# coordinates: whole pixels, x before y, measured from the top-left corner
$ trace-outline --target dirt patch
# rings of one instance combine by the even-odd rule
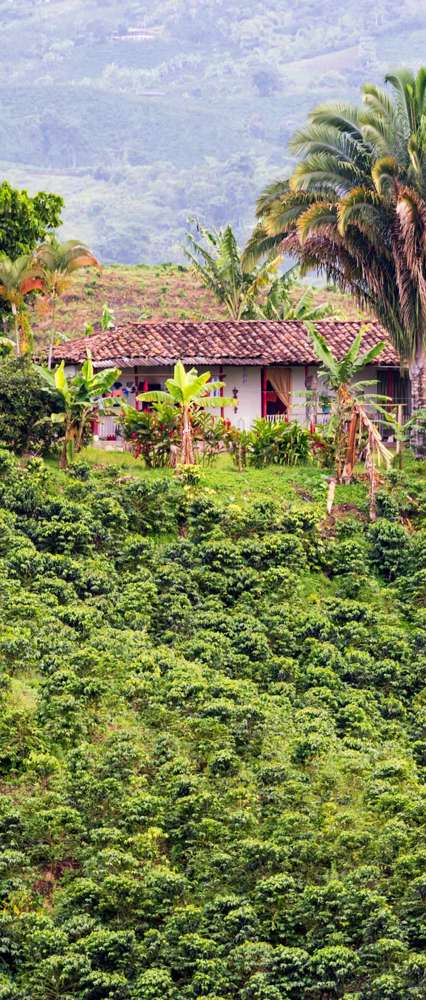
[[[324,537],[331,538],[335,536],[337,522],[343,520],[348,517],[352,517],[364,524],[368,521],[367,515],[359,509],[356,505],[349,503],[341,503],[333,506],[332,512],[324,518],[321,524],[321,533]]]

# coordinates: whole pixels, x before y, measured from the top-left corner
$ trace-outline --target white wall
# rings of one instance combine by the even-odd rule
[[[225,407],[225,418],[242,429],[249,429],[255,419],[260,417],[262,408],[261,389],[261,366],[238,367],[224,366],[223,371],[223,381],[225,381],[224,396],[232,397],[234,387],[238,388],[238,410],[236,415],[233,407]],[[290,418],[302,424],[306,424],[306,405],[305,372],[304,366],[293,366],[291,370],[291,384],[292,402]],[[215,377],[219,378],[219,368],[213,368],[212,373]]]
[[[304,425],[306,422],[306,399],[305,376],[305,367],[301,365],[299,366],[293,366],[291,370],[291,406],[290,419]]]
[[[232,399],[234,387],[238,390],[238,406],[236,414],[233,406],[225,407],[224,416],[241,429],[249,429],[254,419],[261,417],[261,366],[238,367],[234,366],[223,366],[224,396]],[[219,378],[219,369],[215,368],[211,370],[215,377]],[[220,410],[214,412],[220,413]]]
[[[234,387],[238,390],[237,403],[238,401],[237,413],[234,412],[234,406],[224,407],[224,417],[242,429],[249,429],[254,419],[261,416],[261,366],[249,366],[245,368],[234,366],[224,366],[222,379],[225,383],[223,392],[224,396],[232,398]],[[171,366],[170,369],[138,369],[139,391],[143,391],[142,385],[145,374],[149,382],[162,382],[173,374]],[[123,369],[119,381],[125,386],[133,387],[135,382],[134,369]],[[214,379],[219,380],[220,366],[206,366],[198,365],[199,372],[210,370]],[[134,396],[132,393],[128,398],[128,402],[134,405]],[[211,411],[214,414],[220,415],[220,408]],[[219,390],[217,394],[219,398]]]

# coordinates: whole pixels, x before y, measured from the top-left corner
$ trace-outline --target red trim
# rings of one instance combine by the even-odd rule
[[[264,366],[261,369],[261,414],[262,418],[265,418],[267,414],[267,370]]]
[[[223,382],[224,376],[224,374],[222,366],[220,366],[219,373],[219,380]],[[220,411],[220,416],[223,420],[225,415],[225,410],[223,406],[221,406]],[[222,398],[224,395],[224,388],[222,385],[219,391]]]
[[[136,366],[134,367],[135,387],[135,407],[138,412],[141,410],[141,404],[139,400],[137,398],[139,391],[140,388],[138,375]]]
[[[145,377],[143,384],[143,392],[148,392],[149,390],[149,385],[147,380]],[[149,404],[143,401],[142,406],[143,411],[145,411],[149,408]]]

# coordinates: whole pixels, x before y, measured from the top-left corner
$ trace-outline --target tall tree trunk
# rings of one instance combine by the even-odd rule
[[[68,444],[66,436],[63,441],[59,457],[59,469],[66,469],[68,466],[67,446]]]
[[[182,419],[181,461],[183,465],[190,465],[194,464],[194,455],[192,433],[192,429],[189,409],[186,405],[183,410]]]
[[[417,354],[415,359],[410,366],[409,371],[411,386],[411,391],[412,409],[413,415],[420,410],[426,410],[426,351],[423,346],[418,348]],[[426,449],[425,435],[424,431],[417,428],[413,432],[412,442],[415,452],[418,456],[423,455]]]
[[[350,421],[348,431],[346,458],[342,478],[345,483],[350,483],[351,480],[356,457],[356,436],[359,418],[357,410],[354,408]]]

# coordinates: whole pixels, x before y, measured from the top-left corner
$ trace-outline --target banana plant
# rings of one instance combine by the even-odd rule
[[[395,404],[393,408],[383,411],[384,421],[390,430],[396,443],[396,448],[394,460],[394,465],[402,469],[403,465],[403,450],[405,445],[409,445],[413,438],[413,434],[419,434],[424,435],[426,430],[426,410],[423,409],[415,411],[411,418],[403,420],[403,408],[402,404]]]
[[[218,230],[209,230],[196,219],[191,219],[201,239],[197,239],[188,232],[187,236],[188,246],[184,251],[199,278],[225,308],[230,319],[238,321],[256,318],[256,306],[266,293],[281,262],[281,254],[267,261],[262,265],[249,271],[245,270],[242,264],[241,252],[235,235],[230,225]]]
[[[322,335],[310,324],[306,324],[313,343],[315,352],[321,364],[319,373],[333,393],[330,426],[334,433],[334,441],[336,461],[336,479],[337,483],[350,482],[357,455],[357,436],[361,437],[360,431],[367,435],[367,473],[372,484],[375,465],[383,465],[388,468],[393,457],[382,441],[380,433],[365,409],[365,389],[373,384],[371,381],[356,379],[361,370],[372,363],[382,351],[385,345],[384,341],[379,342],[366,352],[361,352],[362,341],[366,328],[361,330],[340,361],[336,358]],[[369,399],[377,404],[378,397],[370,394]],[[330,510],[332,502],[329,497]]]
[[[211,394],[211,390],[219,390],[225,386],[223,382],[211,382],[211,372],[206,372],[200,375],[195,368],[186,371],[182,362],[178,361],[174,368],[174,374],[172,378],[166,380],[166,391],[154,390],[142,393],[137,397],[141,402],[164,403],[178,408],[180,420],[180,461],[182,465],[194,465],[193,428],[194,420],[197,410],[208,408],[219,408],[236,404],[235,400]]]
[[[313,290],[309,287],[302,291],[297,300],[291,293],[297,286],[297,282],[300,275],[300,269],[294,266],[273,281],[263,302],[255,304],[256,318],[277,321],[295,320],[306,322],[312,322],[322,319],[333,312],[333,307],[329,304],[316,302]]]
[[[53,396],[61,398],[63,409],[59,412],[52,412],[50,418],[52,423],[63,426],[62,448],[60,453],[59,466],[64,469],[72,462],[74,455],[80,451],[86,437],[90,423],[96,413],[100,410],[109,411],[109,402],[104,399],[120,375],[120,368],[108,369],[95,373],[90,355],[88,355],[79,372],[72,376],[66,376],[64,360],[55,371],[37,365],[37,370],[45,383],[47,391]]]

